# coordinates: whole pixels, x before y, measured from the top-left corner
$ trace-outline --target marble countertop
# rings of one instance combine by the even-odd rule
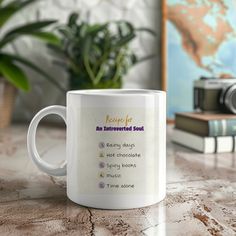
[[[91,209],[79,206],[67,199],[65,185],[65,178],[54,178],[42,173],[35,167],[27,156],[26,143],[26,137],[27,127],[23,125],[15,125],[6,130],[0,130],[0,235],[98,235],[104,236],[111,235],[219,235],[236,235],[236,154],[204,155],[171,143],[168,138],[167,149],[167,196],[165,200],[158,204],[149,207],[131,210],[125,210],[119,211]],[[65,157],[65,129],[42,126],[38,129],[37,138],[38,148],[41,155],[52,163],[60,161]],[[170,137],[172,128],[168,128],[168,137]]]

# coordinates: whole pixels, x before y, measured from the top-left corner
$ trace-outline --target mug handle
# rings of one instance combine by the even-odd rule
[[[66,108],[67,107],[54,105],[55,106],[50,106],[43,109],[36,114],[32,120],[29,127],[27,137],[27,146],[29,155],[37,167],[42,171],[50,175],[55,176],[62,176],[66,175],[66,166],[67,164],[65,159],[62,164],[58,165],[53,165],[48,163],[41,159],[41,158],[38,153],[36,146],[36,133],[38,125],[42,118],[43,118],[48,115],[53,114],[59,115],[64,121],[66,124]]]

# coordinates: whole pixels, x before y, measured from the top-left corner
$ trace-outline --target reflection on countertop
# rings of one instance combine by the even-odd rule
[[[196,153],[188,149],[171,143],[169,139],[173,128],[168,126],[167,159],[167,196],[165,200],[158,204],[149,207],[131,210],[114,211],[108,210],[91,209],[76,205],[66,198],[65,178],[56,178],[48,176],[38,171],[27,156],[26,143],[27,126],[22,125],[15,125],[9,129],[0,131],[0,229],[1,235],[100,235],[176,235],[236,235],[236,154],[221,154],[213,155]],[[38,148],[42,157],[53,163],[63,160],[65,156],[65,130],[61,128],[55,128],[43,126],[39,128],[37,135]]]

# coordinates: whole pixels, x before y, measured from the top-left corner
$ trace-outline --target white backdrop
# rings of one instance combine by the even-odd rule
[[[8,24],[8,27],[38,19],[56,19],[60,22],[65,22],[69,14],[73,11],[79,11],[84,19],[88,19],[92,22],[103,22],[109,20],[125,19],[130,21],[136,26],[149,27],[157,32],[158,37],[156,38],[144,33],[140,34],[137,40],[131,45],[140,56],[150,54],[157,52],[157,57],[151,60],[147,61],[132,68],[128,74],[124,79],[124,88],[159,88],[160,82],[160,21],[161,13],[160,0],[106,0],[43,0],[27,8],[21,13],[17,14]],[[61,104],[65,103],[65,94],[63,94],[41,77],[31,71],[27,71],[30,77],[32,87],[31,92],[27,93],[19,92],[16,104],[14,118],[20,120],[30,120],[35,112],[45,106],[52,104]],[[67,78],[65,73],[59,68],[52,64],[52,59],[44,45],[36,40],[30,40],[26,38],[22,38],[15,43],[9,50],[13,50],[19,54],[24,56],[33,61],[42,68],[49,72],[64,85],[67,83]]]

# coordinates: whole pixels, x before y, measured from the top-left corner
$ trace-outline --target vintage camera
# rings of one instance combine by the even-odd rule
[[[210,78],[202,77],[198,80],[194,81],[194,109],[200,109],[201,111],[205,111],[214,112],[219,111],[236,114],[236,78],[218,79],[220,78]]]

